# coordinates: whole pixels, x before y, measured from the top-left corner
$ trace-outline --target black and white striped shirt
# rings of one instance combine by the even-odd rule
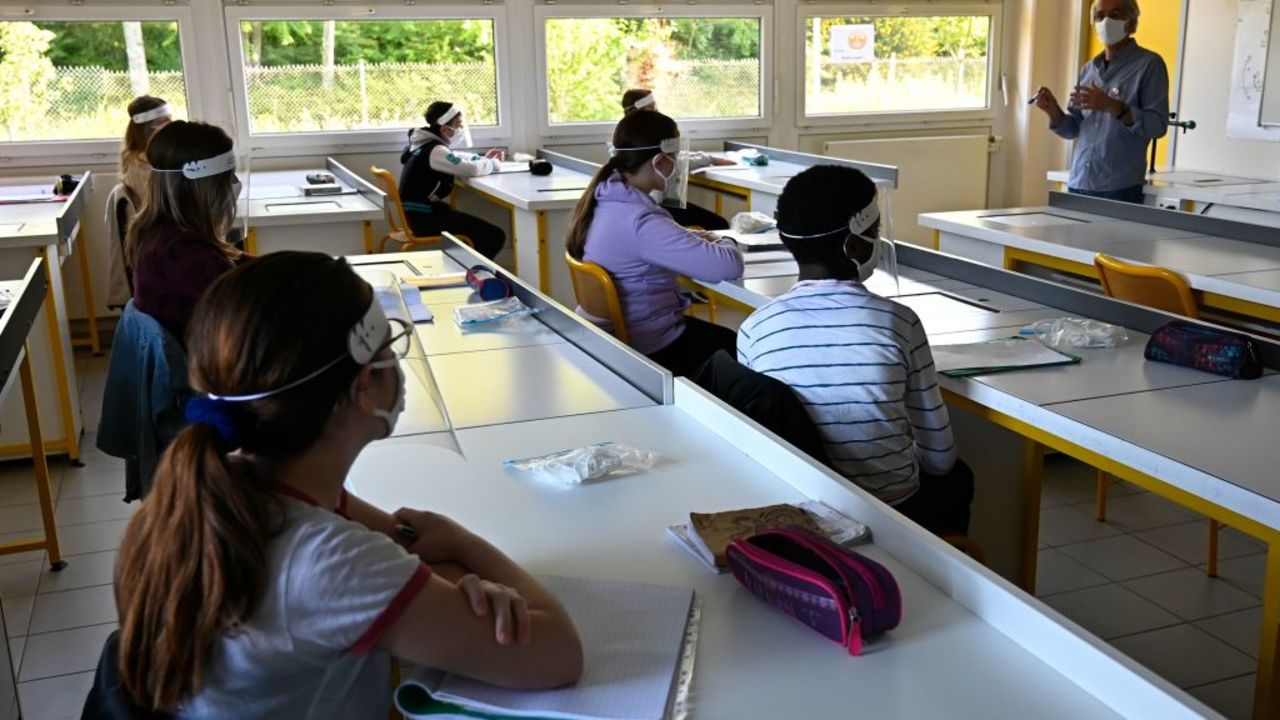
[[[891,505],[906,500],[919,488],[919,473],[944,474],[955,464],[956,452],[946,405],[942,399],[927,338],[919,319],[910,308],[873,294],[861,284],[851,281],[803,281],[751,314],[738,330],[738,361],[751,368],[786,383],[794,390],[820,431],[833,466],[846,477]]]

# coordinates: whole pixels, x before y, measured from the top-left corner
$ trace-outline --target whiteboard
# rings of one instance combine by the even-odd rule
[[[1268,43],[1267,60],[1260,119],[1260,124],[1264,126],[1280,126],[1280,42]],[[1276,12],[1274,0],[1273,1],[1269,29],[1268,38],[1280,38],[1280,12]]]
[[[1228,136],[1235,139],[1280,141],[1280,127],[1266,127],[1261,124],[1263,93],[1268,53],[1268,35],[1271,29],[1274,0],[1237,0],[1238,11],[1235,54],[1231,79],[1227,128]],[[1280,74],[1280,64],[1276,64],[1277,72],[1272,75]],[[1272,81],[1280,85],[1280,80],[1273,77]]]

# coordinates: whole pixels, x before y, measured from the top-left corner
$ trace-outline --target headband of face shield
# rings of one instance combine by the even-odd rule
[[[664,154],[673,155],[681,151],[681,147],[682,137],[664,139],[656,145],[629,147],[616,147],[611,143],[607,143],[606,146],[610,157],[615,157],[622,152],[653,150],[657,150]]]
[[[234,172],[237,167],[237,158],[234,150],[229,150],[211,158],[183,163],[182,169],[159,169],[153,168],[153,172],[160,173],[181,173],[185,178],[193,180],[209,177],[228,172]]]
[[[172,112],[169,104],[163,104],[155,108],[131,115],[131,119],[134,124],[144,124],[162,118],[167,118],[172,116]]]
[[[801,235],[791,234],[779,229],[779,235],[785,238],[796,240],[802,240],[822,238],[845,232],[870,242],[872,246],[871,256],[864,262],[855,262],[859,282],[866,282],[872,275],[885,254],[885,241],[878,236],[869,236],[865,234],[880,220],[881,216],[878,202],[874,198],[870,204],[850,217],[847,225],[820,233]]]
[[[640,110],[652,106],[656,104],[656,99],[653,93],[651,92],[636,100],[630,107],[634,110]]]
[[[461,106],[455,103],[438,118],[436,122],[442,131],[447,127],[453,132],[450,138],[443,138],[450,147],[469,148],[474,146],[469,126],[464,121],[454,128],[448,124],[461,114]]]
[[[267,398],[296,388],[318,377],[349,357],[359,366],[369,365],[376,368],[399,367],[398,361],[409,353],[413,328],[399,319],[388,320],[375,294],[366,313],[348,332],[346,353],[333,359],[307,375],[278,388],[255,393],[236,395],[219,395],[210,392],[205,396],[211,400],[225,402],[250,402]],[[390,348],[396,357],[375,362],[376,357],[383,349]],[[402,410],[403,400],[402,396],[399,404]],[[402,377],[399,384],[405,385]]]

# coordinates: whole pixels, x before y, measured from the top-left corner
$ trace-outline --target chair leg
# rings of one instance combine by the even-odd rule
[[[1210,518],[1208,528],[1208,559],[1206,569],[1207,576],[1215,578],[1218,577],[1219,532],[1223,526],[1217,520]]]
[[[1108,486],[1111,482],[1106,472],[1099,470],[1097,476],[1096,505],[1096,520],[1102,522],[1106,522]]]

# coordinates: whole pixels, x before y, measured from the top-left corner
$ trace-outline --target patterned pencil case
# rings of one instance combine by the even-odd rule
[[[896,627],[901,620],[902,603],[897,581],[883,565],[807,530],[794,527],[769,530],[731,543],[726,552],[729,569],[737,580],[753,594],[833,641],[846,647],[850,655],[861,655],[863,641]]]
[[[1263,367],[1252,339],[1243,334],[1204,327],[1191,322],[1179,320],[1170,322],[1158,329],[1151,337],[1146,345],[1144,355],[1146,359],[1179,365],[1236,379],[1255,379],[1261,376]]]

